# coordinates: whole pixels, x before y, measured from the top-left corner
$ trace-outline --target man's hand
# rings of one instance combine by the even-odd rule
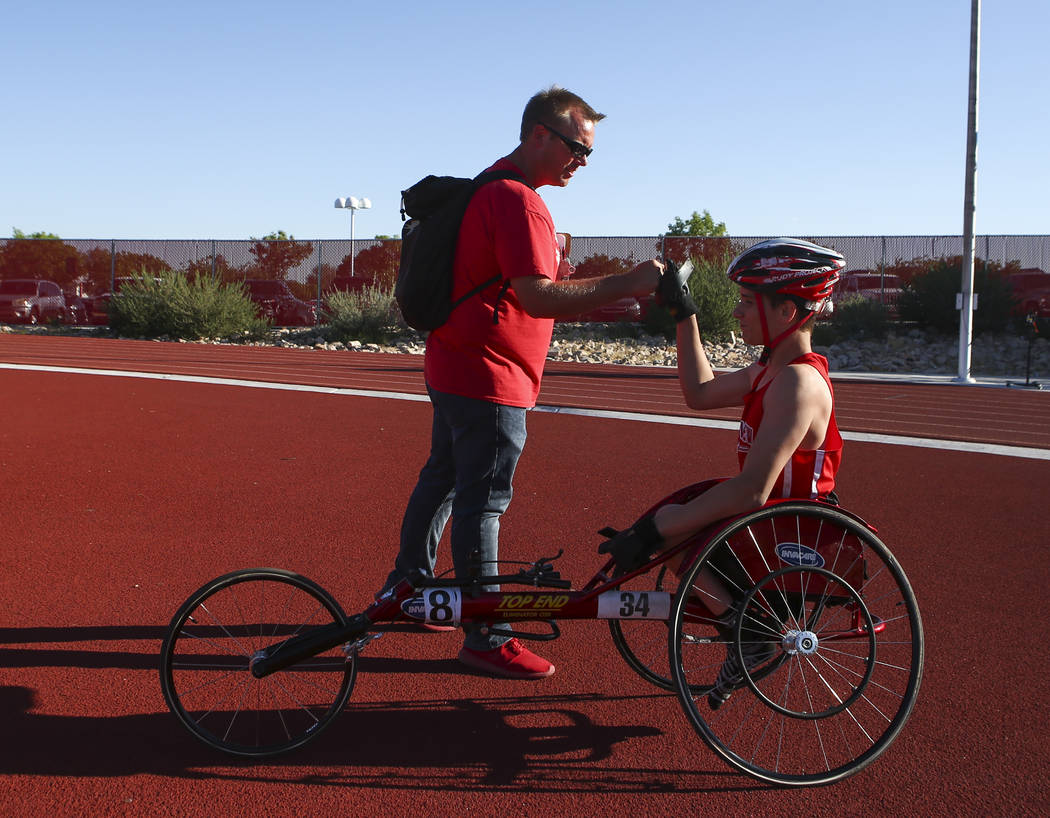
[[[678,323],[696,314],[698,309],[691,296],[688,285],[688,280],[680,281],[678,264],[667,259],[657,287],[657,299],[670,313],[673,319]]]
[[[638,265],[625,275],[631,279],[633,295],[648,295],[656,288],[663,272],[665,266],[659,261],[654,259]]]
[[[563,257],[560,262],[558,268],[556,280],[559,281],[567,280],[575,273],[576,269],[570,262],[568,258]]]

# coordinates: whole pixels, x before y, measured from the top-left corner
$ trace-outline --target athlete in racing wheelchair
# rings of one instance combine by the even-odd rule
[[[660,280],[659,297],[677,321],[678,378],[687,404],[697,410],[743,405],[737,445],[740,471],[735,477],[710,482],[701,493],[685,502],[664,504],[609,540],[598,549],[613,556],[622,570],[633,570],[657,553],[713,523],[759,507],[776,498],[822,500],[835,504],[835,475],[841,461],[842,441],[835,419],[834,397],[826,359],[811,350],[811,334],[816,319],[832,310],[831,294],[845,263],[840,253],[802,240],[780,237],[752,246],[732,261],[726,274],[739,287],[740,299],[734,311],[745,343],[764,347],[759,360],[745,368],[715,376],[703,346],[696,319],[697,307],[672,262]],[[721,618],[720,628],[728,635],[743,599],[726,579],[735,569],[725,558],[718,574],[706,569],[702,576],[705,606]],[[769,660],[777,649],[768,636],[770,626],[761,615],[750,614],[741,624],[740,654],[749,673]],[[727,656],[707,698],[710,708],[717,709],[746,681],[736,651],[727,646]],[[711,561],[717,565],[721,556],[715,553]]]

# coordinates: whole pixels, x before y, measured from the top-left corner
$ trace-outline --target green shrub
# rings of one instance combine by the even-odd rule
[[[654,336],[661,336],[669,340],[674,340],[676,331],[675,323],[667,310],[654,301],[650,305],[642,321],[642,325],[647,333]]]
[[[262,338],[265,334],[269,324],[258,316],[256,308],[240,284],[226,285],[207,276],[199,276],[191,280],[182,272],[163,271],[155,277],[143,272],[128,282],[112,298],[109,306],[111,331],[123,335],[137,337],[154,337],[165,336],[195,340],[236,336]]]
[[[738,287],[724,274],[730,260],[727,256],[721,259],[712,260],[701,258],[692,259],[695,268],[689,280],[690,293],[698,308],[697,320],[701,335],[705,340],[726,341],[738,328],[738,323],[732,314],[739,299]],[[647,332],[653,335],[662,335],[670,340],[675,338],[675,323],[666,309],[653,303],[643,322]]]
[[[885,338],[890,325],[890,317],[888,308],[878,301],[855,295],[836,303],[830,321],[818,323],[814,330],[814,343],[826,344],[846,339],[866,340]]]
[[[830,321],[819,321],[814,327],[811,339],[814,348],[820,346],[829,346],[841,340],[833,327]]]
[[[959,327],[959,312],[956,308],[956,294],[961,291],[962,261],[960,257],[938,259],[903,285],[899,305],[899,313],[902,320],[916,322],[919,326],[946,334],[958,333]],[[1014,301],[1009,285],[1001,276],[1001,265],[976,259],[974,269],[974,292],[979,294],[978,308],[973,315],[973,328],[975,332],[1003,332],[1010,324]]]
[[[329,335],[331,339],[346,342],[355,340],[372,343],[384,343],[400,333],[399,316],[392,289],[370,286],[356,292],[334,292],[329,299]]]

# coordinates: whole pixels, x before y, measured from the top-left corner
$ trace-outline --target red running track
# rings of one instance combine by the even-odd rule
[[[15,335],[0,335],[0,363],[148,372],[424,395],[422,356],[143,341]],[[877,382],[835,379],[836,411],[841,429],[850,431],[1050,449],[1050,393],[1035,391],[895,381]],[[737,421],[738,409],[696,412],[684,407],[673,369],[548,362],[539,403],[548,406],[573,407]]]
[[[1039,641],[1050,579],[1045,556],[1047,460],[851,441],[839,485],[847,506],[876,524],[905,567],[919,598],[927,634],[926,672],[916,711],[900,738],[871,768],[839,785],[805,792],[771,790],[728,771],[691,731],[673,696],[646,686],[618,657],[603,623],[566,623],[563,637],[544,648],[559,672],[541,683],[510,682],[470,675],[453,662],[458,640],[451,634],[391,635],[367,648],[349,709],[317,743],[274,763],[233,763],[196,744],[164,709],[155,665],[164,628],[179,603],[206,579],[234,568],[268,564],[300,571],[330,589],[348,610],[362,608],[386,575],[405,499],[426,451],[429,411],[425,403],[127,378],[0,369],[0,455],[5,537],[0,574],[0,700],[5,737],[0,754],[5,810],[25,815],[310,814],[546,815],[569,811],[595,815],[865,814],[1020,815],[1045,812],[1049,767],[1044,749],[1048,663]],[[515,502],[503,521],[503,555],[528,559],[566,549],[559,568],[579,582],[595,568],[596,528],[624,524],[653,500],[694,478],[733,471],[732,431],[543,413],[530,417],[530,441],[518,472]],[[400,358],[372,356],[373,369],[398,369]],[[198,367],[206,352],[182,353]]]

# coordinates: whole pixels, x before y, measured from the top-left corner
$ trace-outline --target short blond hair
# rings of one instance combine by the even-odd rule
[[[521,141],[525,142],[535,125],[549,123],[553,120],[557,120],[558,124],[567,124],[572,111],[578,111],[585,120],[596,123],[604,119],[605,115],[598,112],[578,95],[556,85],[534,95],[526,105],[522,118],[520,136]]]

